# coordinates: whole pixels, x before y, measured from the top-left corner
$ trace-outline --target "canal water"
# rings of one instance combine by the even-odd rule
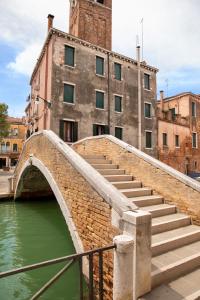
[[[47,200],[42,199],[39,201],[8,202],[0,203],[0,272],[59,257],[74,254],[75,252],[68,229],[59,207],[55,199]],[[38,270],[31,271],[6,278],[0,279],[0,300],[28,300],[53,276],[65,265],[62,263],[58,265],[45,267]],[[40,299],[47,300],[79,300],[79,279],[78,266],[74,265],[71,269],[65,273],[55,284],[40,297]]]

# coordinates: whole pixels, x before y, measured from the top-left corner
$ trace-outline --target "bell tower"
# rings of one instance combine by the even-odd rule
[[[69,32],[70,34],[91,43],[109,50],[111,50],[112,46],[112,0],[70,0],[70,11]]]

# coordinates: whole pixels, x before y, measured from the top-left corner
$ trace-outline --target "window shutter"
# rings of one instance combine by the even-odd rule
[[[73,131],[73,142],[76,142],[78,139],[78,122],[74,122]]]
[[[97,134],[97,125],[95,124],[93,124],[93,136],[96,136]]]
[[[74,48],[69,46],[65,46],[65,64],[70,66],[74,66],[74,50],[75,50]]]
[[[104,109],[104,93],[97,91],[96,92],[96,108]]]
[[[59,134],[60,138],[64,140],[64,120],[60,120],[60,125]]]
[[[64,85],[64,102],[73,103],[74,103],[74,87],[73,85],[65,84]]]
[[[115,79],[122,81],[121,80],[121,64],[116,63],[114,64],[115,74]]]
[[[100,75],[104,75],[104,58],[100,57],[97,56],[96,59],[96,74]]]
[[[105,127],[105,134],[110,134],[109,126],[107,124]]]

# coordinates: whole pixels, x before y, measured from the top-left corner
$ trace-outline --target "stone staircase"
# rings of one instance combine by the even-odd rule
[[[139,299],[150,299],[154,300],[159,299],[165,300],[166,299],[174,300],[185,299],[200,299],[200,226],[192,225],[190,216],[178,212],[175,205],[166,204],[162,196],[154,194],[151,188],[142,186],[142,182],[136,180],[130,175],[126,174],[125,170],[121,169],[111,161],[106,159],[103,155],[89,155],[84,157],[92,166],[132,202],[136,204],[141,209],[150,212],[152,216],[152,290],[150,294],[146,295]]]

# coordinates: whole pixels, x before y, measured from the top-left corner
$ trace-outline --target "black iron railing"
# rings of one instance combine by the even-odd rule
[[[114,245],[104,247],[78,254],[62,257],[50,260],[35,264],[30,265],[20,268],[0,273],[0,279],[3,278],[33,270],[48,266],[57,264],[63,262],[67,262],[67,264],[53,277],[36,293],[32,296],[31,300],[37,299],[57,281],[76,261],[79,265],[79,274],[80,296],[80,300],[84,300],[83,276],[83,258],[88,256],[89,265],[88,296],[87,300],[94,300],[98,293],[98,300],[104,300],[103,272],[103,256],[104,252],[105,252],[113,249],[117,247]],[[96,286],[94,283],[94,256],[98,255],[98,288],[96,292]]]

